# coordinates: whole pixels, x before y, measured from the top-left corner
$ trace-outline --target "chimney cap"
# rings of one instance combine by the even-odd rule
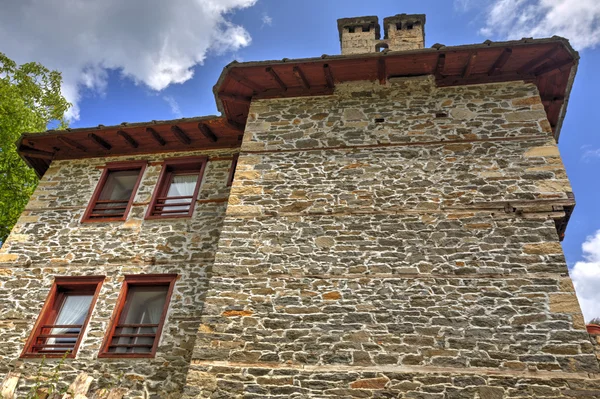
[[[380,39],[381,34],[380,31],[380,27],[377,16],[360,16],[362,17],[341,18],[337,20],[338,29],[339,33],[340,41],[342,38],[342,34],[345,28],[361,26],[361,27],[368,26],[369,28],[374,27],[375,29],[375,39]]]
[[[426,20],[426,14],[409,14],[403,13],[392,16],[384,18],[383,22],[384,28],[384,38],[387,39],[388,37],[388,29],[391,24],[399,24],[403,25],[408,23],[411,24],[420,24],[424,27]]]

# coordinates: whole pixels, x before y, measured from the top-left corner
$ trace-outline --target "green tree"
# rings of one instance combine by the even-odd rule
[[[38,180],[33,170],[29,168],[19,156],[15,144],[22,132],[38,132],[45,131],[50,123],[66,126],[64,115],[71,105],[62,95],[60,90],[62,79],[61,74],[56,71],[51,71],[38,63],[30,62],[19,66],[5,55],[0,52],[0,243],[4,242],[36,187]]]

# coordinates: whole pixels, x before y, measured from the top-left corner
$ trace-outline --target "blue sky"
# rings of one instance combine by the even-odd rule
[[[234,59],[241,61],[309,57],[340,53],[336,22],[337,18],[377,14],[381,18],[399,13],[426,13],[426,47],[439,43],[450,45],[480,43],[487,39],[499,40],[560,35],[568,38],[582,55],[559,145],[577,200],[563,245],[569,266],[578,268],[575,278],[581,303],[587,318],[600,315],[600,276],[600,136],[598,132],[596,95],[600,90],[596,72],[600,63],[600,2],[593,0],[440,0],[401,1],[309,0],[296,1],[272,0],[174,0],[167,2],[159,0],[111,0],[85,2],[81,0],[25,0],[18,2],[0,1],[4,17],[0,14],[0,50],[19,62],[38,61],[64,72],[66,94],[76,105],[72,127],[217,114],[212,89],[223,67]],[[74,1],[81,7],[71,7]]]

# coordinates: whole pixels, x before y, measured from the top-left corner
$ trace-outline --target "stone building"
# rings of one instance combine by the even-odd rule
[[[383,40],[377,17],[341,19],[339,25],[342,55],[317,58],[229,64],[213,90],[222,115],[22,135],[18,151],[41,177],[40,184],[0,253],[0,373],[7,375],[2,390],[24,396],[66,351],[58,378],[68,383],[83,371],[90,377],[89,393],[108,387],[122,387],[125,398],[471,398],[476,399],[574,397],[600,397],[598,348],[586,331],[560,244],[575,203],[557,146],[579,55],[560,37],[458,46],[424,46],[424,15],[399,15],[384,19]],[[38,372],[42,356],[49,358]]]

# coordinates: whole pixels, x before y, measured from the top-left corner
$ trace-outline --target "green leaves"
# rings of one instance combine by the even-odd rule
[[[28,201],[37,184],[37,178],[33,170],[28,167],[21,159],[17,153],[15,144],[22,132],[41,132],[46,130],[49,123],[53,122],[62,125],[66,125],[64,115],[71,105],[61,94],[62,77],[58,71],[51,71],[38,63],[31,62],[19,66],[5,55],[0,52],[0,242],[4,242]]]

